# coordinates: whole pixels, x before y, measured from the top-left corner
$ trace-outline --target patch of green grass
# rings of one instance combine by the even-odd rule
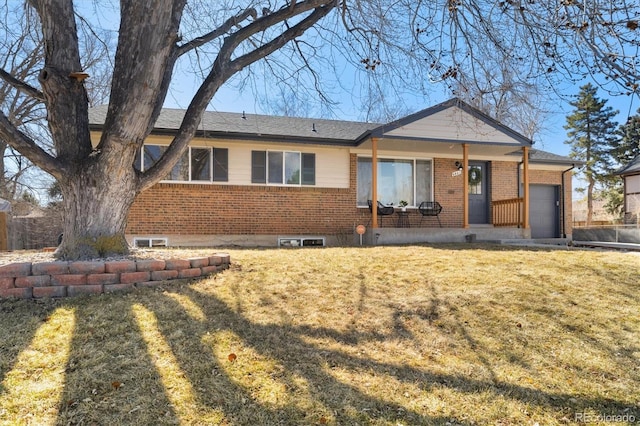
[[[597,424],[599,416],[640,416],[640,258],[637,254],[589,251],[538,250],[478,245],[428,246],[278,250],[231,250],[232,268],[208,279],[166,285],[159,289],[55,301],[0,301],[0,424],[172,424],[269,425],[334,424],[338,425],[495,424],[566,424],[586,415]]]

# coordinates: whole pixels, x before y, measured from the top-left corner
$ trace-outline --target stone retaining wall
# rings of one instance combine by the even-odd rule
[[[230,256],[224,252],[207,257],[202,257],[185,260],[180,259],[160,260],[137,260],[53,262],[39,263],[16,263],[0,266],[0,297],[34,298],[49,297],[70,297],[85,294],[98,294],[131,289],[137,287],[154,286],[168,280],[204,276],[228,268],[230,263]]]

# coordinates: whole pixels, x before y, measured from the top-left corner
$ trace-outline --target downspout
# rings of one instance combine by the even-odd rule
[[[562,220],[562,234],[563,238],[567,238],[566,229],[566,222],[567,216],[566,218],[565,203],[565,174],[571,171],[575,168],[575,164],[572,164],[571,168],[567,169],[562,172],[561,179],[561,209],[563,217]]]

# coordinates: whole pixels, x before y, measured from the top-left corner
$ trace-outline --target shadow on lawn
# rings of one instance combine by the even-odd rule
[[[217,298],[202,294],[189,288],[183,288],[183,292],[205,312],[214,314],[200,325],[200,336],[190,336],[199,342],[201,337],[212,331],[229,331],[240,338],[244,346],[285,367],[286,371],[279,373],[277,378],[291,391],[300,388],[293,379],[300,376],[306,383],[306,390],[312,399],[325,409],[326,418],[333,416],[337,424],[358,424],[376,419],[382,419],[389,422],[408,422],[412,424],[445,424],[450,418],[431,417],[409,410],[402,406],[366,395],[354,386],[340,381],[326,371],[325,367],[355,369],[368,368],[377,364],[354,358],[335,351],[319,348],[302,340],[306,336],[326,337],[328,331],[336,340],[355,344],[362,339],[380,339],[382,336],[357,333],[349,333],[342,335],[331,330],[318,330],[300,327],[255,324],[238,314]],[[214,409],[222,409],[232,424],[316,424],[320,422],[321,413],[304,412],[295,401],[283,407],[275,407],[260,403],[244,388],[223,373],[208,378],[216,383],[211,389],[224,389],[224,393],[198,394],[199,404]],[[160,328],[166,335],[176,324],[163,321],[163,314],[157,310],[159,304],[164,305],[162,309],[181,311],[182,307],[169,297],[144,304],[148,309],[157,313]],[[220,361],[211,356],[212,348],[201,344],[199,350],[202,361],[216,372],[222,372],[229,367],[220,365]],[[182,361],[177,357],[190,383],[198,383],[203,381],[201,368],[193,368],[193,363]],[[180,347],[185,344],[182,337],[167,340],[175,355],[180,354]],[[376,365],[381,369],[396,368],[391,365]],[[185,316],[184,321],[193,321]]]
[[[0,395],[6,391],[3,383],[6,375],[14,366],[17,360],[18,355],[30,344],[39,328],[59,305],[57,301],[47,300],[33,302],[32,301],[5,299],[0,298],[0,325],[1,329],[0,354]]]
[[[416,385],[424,391],[446,388],[456,392],[472,394],[488,393],[494,396],[569,415],[589,408],[604,413],[620,413],[629,411],[628,404],[617,400],[553,392],[502,382],[498,379],[481,344],[474,339],[466,324],[454,315],[455,326],[490,374],[487,379],[478,379],[462,374],[442,374],[412,367],[407,363],[382,362],[315,345],[309,339],[329,339],[350,345],[368,342],[382,342],[389,339],[409,341],[415,338],[402,324],[399,317],[418,317],[426,321],[436,320],[442,307],[450,309],[433,288],[429,305],[421,309],[397,310],[393,315],[396,326],[391,336],[375,332],[361,332],[349,327],[346,332],[320,327],[263,324],[252,322],[216,297],[184,285],[172,287],[172,293],[185,298],[205,316],[197,318],[185,310],[185,306],[169,295],[158,291],[144,291],[81,302],[71,300],[63,302],[76,308],[76,327],[66,371],[65,386],[57,420],[57,424],[156,424],[201,423],[197,417],[189,421],[182,418],[185,406],[196,411],[219,412],[224,424],[320,424],[324,418],[341,425],[374,423],[405,424],[468,424],[460,407],[461,417],[436,416],[367,394],[356,385],[339,380],[333,370],[365,371],[376,376],[386,376],[403,383]],[[290,403],[262,403],[238,377],[231,377],[229,361],[215,355],[213,346],[206,341],[209,336],[226,332],[238,337],[245,347],[283,367],[273,378],[291,392]],[[168,352],[161,355],[175,360],[175,370],[169,373],[179,376],[193,394],[180,401],[179,389],[166,389],[158,358],[143,336],[138,316],[141,311],[155,318],[160,337]],[[6,309],[0,311],[0,321],[21,330],[8,351],[2,353],[3,378],[21,349],[27,347],[39,324],[57,306],[53,304],[30,315],[25,314],[12,318]],[[301,391],[300,379],[305,383],[305,391],[312,404],[300,402],[295,394]],[[368,291],[363,283],[359,290],[359,305],[363,305]],[[98,315],[95,304],[104,304]],[[514,352],[513,359],[524,364]]]
[[[193,388],[198,406],[211,410],[220,410],[230,424],[284,424],[319,423],[322,414],[306,412],[295,400],[283,407],[259,402],[250,391],[227,373],[229,366],[226,360],[214,355],[211,346],[202,341],[210,333],[229,332],[238,337],[244,346],[284,367],[276,379],[294,392],[297,388],[294,377],[301,377],[305,381],[311,399],[339,424],[360,424],[375,421],[415,424],[444,424],[452,420],[465,425],[465,420],[427,415],[387,400],[371,397],[352,384],[338,380],[331,370],[370,371],[372,375],[388,376],[408,384],[416,384],[426,392],[439,386],[470,394],[489,392],[496,396],[568,414],[587,409],[602,410],[607,413],[619,413],[629,409],[628,404],[612,399],[583,397],[578,395],[550,392],[499,381],[482,347],[468,334],[464,322],[458,322],[457,326],[471,348],[492,375],[484,381],[461,374],[440,374],[414,368],[402,363],[379,362],[320,347],[308,342],[307,338],[329,338],[352,345],[367,341],[382,341],[386,339],[412,339],[412,335],[399,325],[392,336],[352,331],[341,332],[331,329],[259,324],[251,322],[217,298],[185,286],[179,291],[207,315],[199,321],[186,314],[184,307],[173,298],[157,293],[138,301],[157,318],[158,328],[175,358],[181,372]],[[162,386],[146,345],[135,345],[121,353],[115,352],[110,356],[125,356],[149,366],[150,379],[147,387],[139,390],[153,396],[153,405],[144,409],[157,411],[157,417],[171,423],[180,421],[180,416],[172,408],[166,390]],[[88,345],[118,347],[119,342],[104,342],[88,320],[83,319],[83,313],[78,311],[80,328],[78,334],[91,336],[73,347],[72,360],[83,359],[83,348]],[[130,329],[128,339],[136,340],[137,326],[131,312],[114,312],[110,322],[126,324],[122,331]],[[417,315],[427,319],[436,317],[440,302],[434,290],[431,306],[419,311],[403,311],[396,314],[406,316]],[[81,384],[85,392],[96,384],[87,387],[88,378],[79,376],[67,382],[66,400],[73,400],[81,397],[74,388]],[[120,412],[119,421],[135,420],[135,407],[116,407]],[[196,331],[194,335],[185,335],[176,331],[182,328]],[[360,293],[363,298],[367,291],[361,288]],[[126,371],[120,371],[121,377],[127,377]]]
[[[166,395],[150,355],[141,337],[136,320],[130,308],[130,299],[123,295],[113,296],[109,295],[103,300],[92,298],[69,299],[68,303],[76,307],[76,326],[66,367],[65,389],[61,397],[57,424],[73,425],[78,424],[92,424],[96,425],[119,424],[139,425],[143,424],[176,423],[177,416]],[[121,383],[125,383],[121,389],[117,386]],[[96,310],[96,304],[103,305]],[[139,418],[143,414],[143,421]]]

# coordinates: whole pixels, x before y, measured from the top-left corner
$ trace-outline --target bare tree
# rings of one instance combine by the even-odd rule
[[[37,80],[38,65],[44,61],[41,41],[37,33],[37,27],[33,27],[34,20],[28,18],[18,11],[16,18],[3,21],[0,25],[0,66],[3,73],[20,81],[32,84]],[[43,104],[36,99],[26,95],[4,80],[0,80],[0,105],[3,111],[7,111],[7,119],[16,127],[27,133],[36,134],[44,129],[38,124],[43,124],[46,111]],[[32,163],[9,144],[7,140],[0,137],[0,197],[10,200],[18,198],[29,189],[25,177],[33,171]]]
[[[547,121],[545,117],[550,115],[545,106],[553,92],[544,90],[544,82],[538,78],[528,81],[520,79],[520,74],[513,65],[505,62],[498,62],[491,52],[486,52],[481,56],[479,52],[475,52],[475,56],[478,61],[470,64],[468,72],[462,72],[450,85],[453,94],[501,122],[509,126],[530,139],[544,146],[544,142],[541,138],[541,134]]]
[[[14,126],[36,141],[50,153],[54,152],[46,121],[46,106],[36,97],[29,96],[13,79],[33,86],[37,83],[38,73],[44,62],[44,43],[40,32],[37,16],[25,12],[21,4],[4,4],[8,10],[0,15],[9,17],[0,26],[0,72],[5,73],[6,79],[0,80],[0,104],[8,119]],[[22,155],[4,139],[0,138],[0,196],[10,200],[21,198],[22,194],[41,193],[52,184],[50,175],[43,173],[26,157]],[[108,42],[108,34],[103,34],[96,40],[95,33],[91,33],[91,37],[84,36],[83,62],[85,67],[96,74],[88,88],[89,97],[94,105],[106,102],[108,98],[109,74],[104,72],[109,68],[104,65],[108,51],[103,43]]]
[[[469,74],[477,62],[475,52],[492,52],[498,62],[508,63],[519,81],[546,81],[551,86],[562,78],[583,78],[583,74],[608,78],[601,84],[612,90],[637,92],[638,10],[637,2],[584,0],[578,4],[572,0],[558,2],[450,0],[422,1],[397,0],[349,1],[345,0],[223,1],[214,3],[182,0],[159,0],[152,2],[121,0],[118,38],[114,59],[108,111],[98,146],[92,146],[89,136],[86,70],[82,67],[80,39],[72,0],[29,0],[29,4],[39,16],[44,46],[44,64],[38,73],[38,86],[4,71],[2,78],[25,94],[45,104],[54,151],[48,152],[37,139],[16,128],[4,111],[0,116],[0,136],[19,152],[58,180],[62,192],[65,212],[64,239],[57,255],[71,259],[127,251],[124,233],[128,211],[137,194],[156,183],[171,170],[197,129],[199,118],[220,87],[234,77],[235,84],[248,84],[255,66],[290,83],[304,74],[306,86],[330,100],[323,71],[334,68],[337,60],[350,62],[388,87],[428,92],[432,83],[449,83]],[[184,62],[196,65],[194,76],[201,79],[171,144],[154,166],[140,173],[133,167],[134,157],[152,129],[168,93],[175,70],[184,68]]]

